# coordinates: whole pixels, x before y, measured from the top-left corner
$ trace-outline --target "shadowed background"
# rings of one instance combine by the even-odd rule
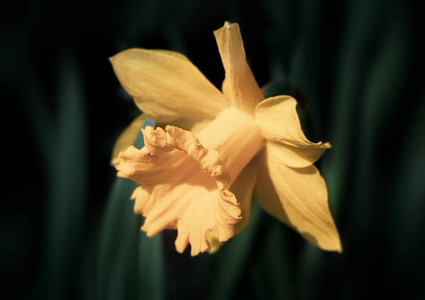
[[[0,53],[0,81],[3,103],[3,119],[6,181],[1,231],[1,268],[4,290],[17,299],[363,299],[375,293],[381,298],[423,299],[425,295],[425,137],[425,109],[423,24],[417,4],[412,1],[253,1],[171,1],[137,0],[57,3],[57,1],[33,1],[6,4],[2,11]],[[342,239],[344,254],[322,252],[254,205],[250,225],[244,232],[232,239],[215,255],[203,254],[191,259],[189,251],[181,255],[174,250],[175,232],[165,232],[150,240],[140,231],[141,217],[134,215],[130,198],[134,183],[115,178],[115,171],[109,164],[112,147],[119,134],[140,112],[119,85],[107,57],[132,47],[176,50],[183,53],[219,88],[224,74],[212,31],[221,27],[226,20],[240,24],[248,61],[260,86],[266,87],[266,95],[289,94],[296,98],[304,131],[311,141],[330,141],[333,146],[317,164],[327,182],[330,206]]]

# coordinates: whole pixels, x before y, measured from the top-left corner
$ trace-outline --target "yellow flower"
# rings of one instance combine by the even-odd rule
[[[172,51],[137,49],[126,50],[111,58],[114,70],[122,86],[134,99],[137,106],[144,114],[134,121],[119,138],[114,149],[113,161],[120,177],[131,179],[139,185],[130,198],[135,200],[134,211],[146,218],[142,229],[151,237],[166,229],[176,229],[178,233],[175,243],[177,251],[182,253],[190,242],[192,256],[207,251],[215,252],[225,242],[247,226],[250,216],[252,194],[265,211],[296,230],[308,241],[324,250],[341,251],[339,235],[329,210],[326,183],[313,163],[330,147],[329,143],[312,143],[303,134],[296,110],[296,100],[289,96],[279,96],[265,99],[247,63],[242,40],[238,24],[226,24],[214,32],[225,71],[225,79],[220,93],[184,55]],[[140,150],[131,145],[144,120],[144,115],[156,122],[158,126],[155,130],[151,127],[142,128],[145,146]]]

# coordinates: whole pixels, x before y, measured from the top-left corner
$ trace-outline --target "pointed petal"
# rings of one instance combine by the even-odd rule
[[[114,165],[119,163],[120,159],[118,158],[118,154],[126,149],[133,144],[146,118],[145,114],[141,114],[135,119],[133,121],[120,135],[114,145],[112,153],[111,164]]]
[[[265,100],[257,105],[255,112],[255,117],[257,122],[261,128],[263,136],[270,142],[276,142],[276,144],[282,144],[286,147],[281,147],[280,152],[282,153],[283,163],[291,167],[300,168],[306,167],[312,165],[325,151],[332,146],[328,143],[313,143],[308,140],[303,133],[296,109],[297,103],[295,99],[289,96],[277,96]]]
[[[235,235],[239,233],[245,229],[248,225],[250,220],[252,199],[254,187],[256,181],[257,175],[256,161],[252,160],[243,170],[231,186],[229,190],[233,193],[238,200],[240,205],[242,220],[235,225]],[[218,236],[218,232],[215,230],[207,233],[207,239],[210,245],[209,253],[214,253],[219,250],[223,243],[220,243]]]
[[[341,246],[340,239],[328,206],[328,195],[326,185],[324,180],[317,169],[314,165],[304,168],[293,168],[286,166],[283,162],[284,151],[281,151],[282,147],[274,145],[272,147],[268,144],[265,149],[259,155],[259,171],[257,183],[255,189],[255,195],[258,202],[263,209],[271,215],[298,231],[306,240],[324,250],[331,251],[341,251]]]
[[[123,87],[134,99],[139,109],[155,122],[168,122],[178,118],[203,119],[212,119],[224,108],[228,106],[227,100],[219,90],[215,88],[195,66],[183,55],[172,51],[137,49],[130,49],[114,55],[111,60],[115,73]]]
[[[230,102],[232,106],[235,106],[244,111],[251,113],[253,112],[257,103],[263,100],[264,96],[256,81],[246,60],[245,52],[239,26],[237,23],[229,24],[231,23],[226,22],[223,27],[213,32],[214,33],[221,57],[225,71],[225,79],[222,88],[223,92]]]

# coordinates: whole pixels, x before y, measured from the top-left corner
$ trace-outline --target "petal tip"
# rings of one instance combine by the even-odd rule
[[[119,164],[121,160],[121,159],[117,157],[113,157],[110,162],[110,165],[113,167]]]
[[[333,148],[332,147],[332,146],[330,142],[325,142],[324,144],[323,142],[323,147],[327,149]]]

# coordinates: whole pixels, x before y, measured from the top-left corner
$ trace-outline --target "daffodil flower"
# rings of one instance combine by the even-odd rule
[[[261,207],[268,213],[296,230],[308,241],[324,250],[337,251],[341,249],[340,239],[328,206],[326,183],[313,163],[330,147],[329,143],[311,143],[303,133],[296,110],[297,101],[289,96],[279,96],[265,99],[248,65],[238,24],[226,23],[214,33],[225,71],[225,78],[220,92],[184,55],[172,51],[137,49],[130,49],[119,53],[111,58],[113,68],[124,89],[132,96],[143,115],[135,120],[116,142],[113,161],[120,177],[130,179],[138,184],[131,197],[135,201],[134,212],[145,217],[145,222],[141,228],[150,238],[167,229],[174,229],[178,231],[175,243],[176,250],[182,253],[190,242],[192,256],[207,251],[213,252],[248,225],[253,194]],[[146,116],[156,122],[157,128],[147,127],[142,130],[145,145],[141,150],[131,146]]]

